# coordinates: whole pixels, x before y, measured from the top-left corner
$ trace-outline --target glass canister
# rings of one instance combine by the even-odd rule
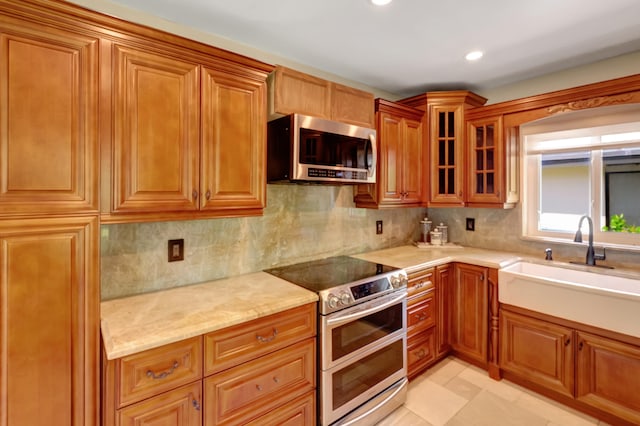
[[[436,230],[440,232],[441,232],[441,236],[442,244],[444,244],[448,243],[448,226],[444,225],[445,224],[441,222],[439,226],[436,226]]]
[[[432,245],[442,245],[442,234],[441,232],[436,230],[437,231],[432,231],[430,232],[431,242]]]
[[[426,243],[430,242],[430,235],[432,223],[426,216],[424,219],[420,221],[421,229],[421,242]]]

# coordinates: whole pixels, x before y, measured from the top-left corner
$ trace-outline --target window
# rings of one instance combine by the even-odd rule
[[[524,145],[523,156],[523,233],[526,237],[573,241],[581,217],[586,214],[592,218],[594,242],[607,245],[640,246],[640,121],[634,121],[583,128],[548,131],[549,127],[533,126],[531,130],[523,126]],[[589,234],[588,221],[583,221],[582,232],[585,236]]]

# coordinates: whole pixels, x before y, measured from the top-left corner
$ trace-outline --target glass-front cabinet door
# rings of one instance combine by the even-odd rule
[[[464,169],[463,128],[462,119],[463,109],[462,105],[454,106],[445,106],[433,105],[431,109],[431,133],[430,137],[431,143],[431,204],[454,205],[464,205]]]
[[[502,163],[504,157],[502,139],[502,116],[469,121],[467,129],[469,169],[468,180],[468,203],[499,203],[505,198],[502,192],[504,176],[504,167]]]

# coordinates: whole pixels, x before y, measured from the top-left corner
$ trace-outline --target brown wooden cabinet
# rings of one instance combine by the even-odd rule
[[[409,281],[407,287],[408,296],[407,305],[407,374],[410,379],[416,377],[435,361],[435,329],[437,313],[434,286],[434,268],[427,268],[408,272]]]
[[[97,213],[98,207],[98,48],[99,41],[96,37],[50,25],[42,25],[30,20],[11,16],[14,8],[19,10],[22,6],[4,2],[0,7],[0,38],[2,45],[0,52],[0,217],[29,213],[60,214]]]
[[[519,191],[518,140],[512,129],[505,133],[502,115],[497,115],[486,117],[478,115],[482,110],[478,109],[468,113],[467,126],[467,154],[469,161],[467,179],[467,207],[490,207],[513,208],[519,199]]]
[[[455,354],[468,361],[483,367],[487,367],[488,355],[489,321],[489,293],[488,278],[489,268],[459,263],[454,263],[454,277],[451,283],[451,347]]]
[[[569,328],[504,310],[500,314],[501,345],[500,352],[500,368],[518,375],[527,380],[568,396],[573,395],[574,387],[573,330]]]
[[[629,344],[578,330],[576,342],[577,347],[576,368],[576,396],[577,400],[590,406],[612,414],[632,424],[640,424],[640,346]]]
[[[0,339],[2,343],[2,359],[0,365],[0,423],[4,425],[72,425],[77,426],[98,424],[98,337],[99,333],[98,226],[97,216],[24,219],[5,219],[0,221]]]
[[[113,360],[103,357],[103,426],[159,424],[163,421],[188,425],[246,424],[267,425],[285,424],[313,425],[316,418],[316,304],[312,303],[191,338]]]
[[[295,113],[329,119],[355,125],[372,128],[375,126],[374,109],[374,97],[371,93],[312,76],[308,74],[278,65],[269,77],[269,118],[275,118],[279,115],[286,115]]]
[[[180,214],[200,213],[195,217],[260,214],[265,204],[266,180],[265,156],[266,144],[266,74],[234,65],[217,66],[207,62],[209,57],[193,58],[181,52],[171,56],[158,45],[153,49],[143,49],[116,41],[112,47],[114,96],[113,187],[111,215],[104,216],[104,222],[114,221],[180,218]]]
[[[500,330],[501,335],[500,368],[504,371],[505,377],[544,393],[574,407],[596,416],[612,424],[640,424],[640,339],[604,330],[511,306],[503,305],[500,310]]]
[[[377,141],[378,145],[377,184],[357,185],[355,200],[356,206],[373,208],[392,207],[414,207],[422,205],[424,201],[423,178],[423,149],[422,112],[409,107],[380,99],[376,99]]]
[[[431,92],[405,99],[399,102],[423,110],[428,129],[430,189],[429,200],[429,206],[464,206],[466,202],[466,180],[467,160],[465,132],[465,114],[468,109],[474,108],[482,105],[486,102],[485,98],[468,91],[450,91],[448,92]]]

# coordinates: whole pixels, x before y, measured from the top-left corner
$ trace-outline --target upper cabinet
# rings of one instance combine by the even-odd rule
[[[96,213],[98,209],[98,127],[97,123],[98,105],[98,38],[9,16],[2,13],[0,20],[0,216],[35,213],[60,214],[71,213]]]
[[[413,108],[380,99],[375,101],[376,109],[378,155],[376,184],[358,185],[356,190],[355,201],[357,207],[379,208],[386,207],[417,207],[422,204],[424,191],[423,178],[423,135],[422,112]]]
[[[269,78],[269,118],[296,113],[329,119],[355,125],[372,128],[375,126],[374,109],[374,95],[370,93],[319,78],[291,69],[278,65]]]
[[[465,179],[467,167],[466,163],[465,140],[465,114],[468,109],[484,105],[486,99],[467,91],[453,91],[449,92],[431,92],[403,100],[400,102],[423,110],[428,129],[430,189],[429,206],[464,206],[466,201],[466,188]]]
[[[104,41],[111,51],[111,99],[104,101],[106,105],[113,105],[113,135],[103,138],[103,197],[102,218],[104,223],[257,215],[261,214],[266,202],[266,81],[268,70],[222,60],[214,56],[195,54],[191,51],[157,41],[150,43],[141,39]]]
[[[519,198],[519,189],[517,136],[512,130],[505,132],[503,124],[503,117],[499,115],[486,117],[478,116],[478,118],[472,117],[473,112],[469,112],[467,122],[467,154],[469,159],[467,181],[467,207],[502,207],[507,208],[514,207]]]

